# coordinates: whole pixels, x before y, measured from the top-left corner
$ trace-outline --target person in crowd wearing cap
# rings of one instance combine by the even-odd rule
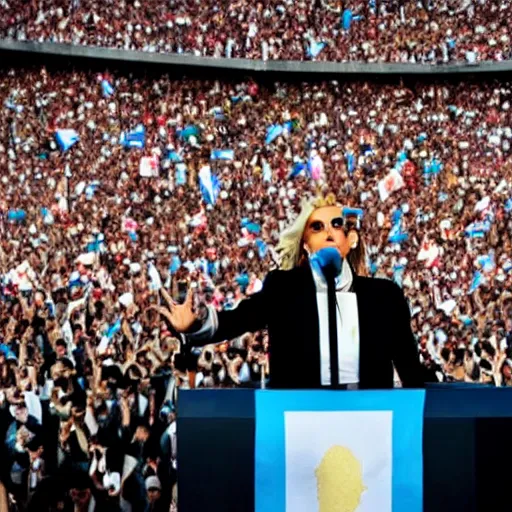
[[[279,249],[281,256],[281,270],[268,275],[262,291],[254,294],[232,311],[218,313],[209,307],[209,316],[201,329],[190,335],[190,342],[194,344],[202,341],[215,342],[232,339],[248,331],[256,331],[265,327],[269,328],[272,372],[271,379],[273,387],[294,388],[393,388],[393,366],[395,366],[404,387],[423,387],[425,380],[424,370],[420,364],[417,345],[411,330],[409,308],[400,288],[391,281],[363,277],[365,262],[365,246],[357,218],[342,215],[342,208],[332,195],[305,201],[301,213],[289,229],[283,233]],[[329,320],[327,312],[326,283],[312,260],[317,252],[326,247],[335,248],[344,260],[336,278],[338,310],[337,328],[338,334],[338,347],[329,347]],[[171,310],[159,309],[179,332],[188,332],[197,324],[190,291],[183,305],[171,304]],[[307,362],[310,371],[297,372]],[[338,353],[336,364],[329,358]]]
[[[168,512],[169,508],[165,506],[164,502],[161,497],[162,490],[160,481],[157,476],[151,476],[146,479],[145,484],[146,491],[147,495],[147,499],[148,503],[144,512]]]

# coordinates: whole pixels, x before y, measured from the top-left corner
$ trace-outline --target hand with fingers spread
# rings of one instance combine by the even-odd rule
[[[188,331],[197,319],[197,316],[194,310],[194,292],[189,288],[186,298],[183,304],[179,304],[170,297],[167,292],[162,293],[168,305],[168,309],[162,306],[153,306],[153,308],[166,318],[175,330],[182,333]]]

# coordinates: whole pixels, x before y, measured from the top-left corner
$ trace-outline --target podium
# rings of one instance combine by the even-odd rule
[[[455,511],[474,512],[496,510],[510,503],[508,442],[512,434],[512,389],[451,384],[430,386],[426,391],[423,439],[423,512],[451,512]],[[212,512],[250,512],[254,510],[255,494],[255,389],[205,389],[180,391],[178,402],[178,476],[180,512],[195,512],[205,510]],[[388,393],[402,393],[398,388]]]

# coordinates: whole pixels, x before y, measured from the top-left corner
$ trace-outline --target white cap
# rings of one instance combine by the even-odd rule
[[[150,476],[145,480],[145,484],[146,490],[155,489],[161,490],[161,484],[159,478],[156,476]]]
[[[132,293],[128,292],[126,293],[125,293],[119,297],[119,303],[125,307],[127,307],[130,305],[134,302],[134,297]]]
[[[91,266],[94,264],[95,258],[95,254],[94,252],[90,252],[88,253],[84,253],[79,256],[76,261],[81,264],[85,266]]]

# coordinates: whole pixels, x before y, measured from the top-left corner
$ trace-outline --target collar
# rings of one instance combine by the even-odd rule
[[[336,291],[349,292],[352,286],[353,280],[353,274],[347,259],[343,259],[342,268],[340,273],[336,279]],[[315,266],[311,266],[312,273],[317,291],[327,291],[327,284],[322,273],[320,269],[315,268]]]

